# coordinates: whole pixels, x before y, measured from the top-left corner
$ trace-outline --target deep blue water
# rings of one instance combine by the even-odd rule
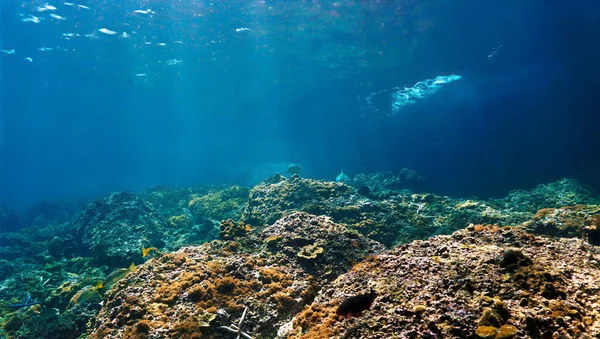
[[[251,184],[294,163],[301,165],[303,176],[333,180],[342,167],[349,174],[412,168],[426,176],[431,190],[442,194],[492,196],[569,176],[600,189],[599,140],[600,2],[593,0],[570,1],[519,0],[397,1],[160,1],[53,2],[3,0],[0,21],[0,179],[0,205],[17,209],[45,199],[91,199],[115,190],[138,190],[154,185]],[[462,76],[460,80],[442,85],[439,90],[393,112],[391,94],[426,80],[453,74]]]

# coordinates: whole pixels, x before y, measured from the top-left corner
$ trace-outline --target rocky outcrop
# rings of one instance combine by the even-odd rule
[[[117,268],[126,267],[133,262],[141,262],[141,247],[164,247],[163,236],[163,231],[166,227],[165,221],[160,217],[160,213],[150,204],[146,202],[133,193],[129,192],[116,192],[103,199],[90,204],[85,208],[75,222],[76,235],[83,249],[99,263]]]
[[[238,321],[247,307],[243,330],[256,338],[273,338],[288,329],[294,315],[311,302],[320,288],[368,256],[380,253],[384,250],[383,246],[341,226],[333,223],[327,218],[301,213],[297,213],[283,218],[273,225],[258,233],[245,226],[241,227],[247,234],[238,233],[239,237],[232,240],[219,240],[196,247],[187,247],[151,260],[120,281],[108,295],[106,299],[90,338],[154,337],[159,338],[176,338],[225,337],[227,330],[222,328]]]
[[[322,289],[313,303],[296,316],[290,338],[498,338],[545,338],[562,337],[597,338],[600,334],[600,307],[598,303],[600,290],[600,249],[575,239],[551,239],[534,236],[519,229],[477,225],[454,233],[450,236],[440,236],[402,246],[357,265],[350,271]],[[373,299],[364,293],[373,290]]]

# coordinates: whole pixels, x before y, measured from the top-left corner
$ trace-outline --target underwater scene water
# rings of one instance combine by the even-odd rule
[[[0,9],[0,338],[306,338],[599,338],[600,332],[600,97],[598,91],[600,48],[600,2],[593,0],[388,0],[384,1],[260,0],[1,1]]]

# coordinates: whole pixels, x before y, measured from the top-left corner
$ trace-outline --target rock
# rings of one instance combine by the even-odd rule
[[[334,224],[330,219],[302,213],[294,213],[261,230],[245,230],[243,234],[236,234],[232,240],[216,240],[197,247],[187,247],[151,260],[121,280],[108,295],[92,331],[88,338],[118,338],[127,337],[142,328],[147,336],[167,338],[180,337],[224,337],[229,334],[219,327],[237,323],[246,307],[248,311],[243,325],[244,331],[257,338],[274,338],[277,334],[289,330],[291,320],[303,307],[311,302],[319,289],[370,255],[381,253],[385,247],[341,225]],[[307,246],[314,246],[322,250],[313,257],[304,258],[295,255]]]
[[[566,206],[558,208],[544,208],[539,210],[530,221],[523,223],[523,227],[529,231],[536,234],[541,234],[559,237],[572,237],[583,238],[593,244],[599,245],[598,229],[600,225],[600,205],[575,205],[573,206]]]
[[[536,237],[517,228],[511,229],[511,238],[506,237],[499,227],[482,227],[458,231],[449,236],[441,236],[400,246],[356,265],[353,269],[322,288],[312,304],[307,306],[296,316],[290,338],[380,338],[424,336],[431,337],[452,337],[511,338],[517,336],[525,338],[538,337],[599,337],[600,333],[596,291],[600,291],[600,267],[591,264],[590,257],[600,258],[600,248],[587,245],[581,240]],[[348,298],[371,288],[378,294],[370,308],[357,317],[343,318],[336,314],[337,305]],[[415,318],[413,310],[423,305],[428,311]],[[515,265],[513,273],[506,273],[505,265]],[[439,248],[446,248],[445,257],[438,256]],[[526,265],[518,264],[525,259]],[[375,327],[372,319],[377,319]]]
[[[75,223],[77,238],[84,250],[98,262],[116,268],[127,267],[133,262],[141,263],[141,247],[161,247],[165,245],[163,241],[163,232],[167,227],[165,221],[154,207],[131,192],[116,192],[103,199],[90,204],[84,209]]]

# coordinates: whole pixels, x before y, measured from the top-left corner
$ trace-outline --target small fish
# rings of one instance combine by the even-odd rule
[[[144,10],[135,10],[134,13],[143,14],[153,14],[156,13],[151,10],[151,9],[148,9]]]
[[[104,287],[100,281],[95,285],[89,285],[84,287],[75,294],[70,300],[68,304],[67,309],[77,304],[80,304],[86,302],[92,298],[96,298],[101,299],[102,297],[98,291]]]
[[[99,32],[109,35],[114,35],[118,33],[116,32],[105,28],[101,28],[100,30],[99,28]]]
[[[3,53],[10,55],[15,54],[15,50],[13,49],[9,50],[0,50]]]
[[[44,4],[46,5],[37,8],[38,13],[39,12],[50,11],[55,11],[57,8],[54,6],[48,4]]]
[[[118,269],[113,272],[107,276],[103,283],[101,283],[100,288],[104,288],[106,290],[110,290],[114,284],[123,278],[130,272],[135,272],[137,269],[136,264],[132,263],[129,268],[124,268]]]
[[[78,7],[84,9],[89,10],[90,8],[86,6],[82,5],[78,5]]]
[[[40,18],[39,18],[35,16],[31,15],[28,17],[21,20],[24,22],[28,22],[39,23],[41,22]]]
[[[32,63],[33,63],[33,59],[30,57],[25,57],[24,59],[29,62]]]
[[[159,255],[162,253],[155,247],[150,247],[148,248],[142,247],[142,257],[146,257],[150,252],[154,252]]]
[[[65,18],[56,14],[52,13],[51,12],[50,16],[55,19],[58,20],[66,20]]]
[[[173,59],[169,59],[171,60],[167,60],[166,63],[167,65],[172,66],[180,64],[182,61],[183,60]]]
[[[358,317],[364,311],[369,309],[377,296],[376,292],[372,288],[368,294],[362,294],[350,297],[343,301],[339,306],[336,312],[336,314],[343,316],[347,318],[354,317]]]

